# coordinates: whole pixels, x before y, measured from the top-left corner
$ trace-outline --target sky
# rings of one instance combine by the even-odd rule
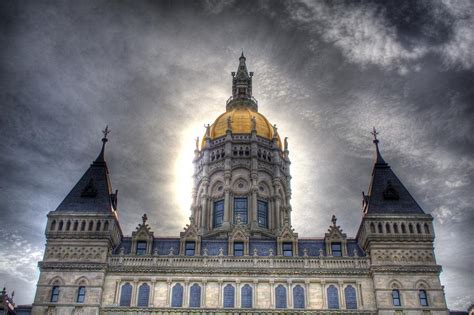
[[[433,216],[436,236],[435,251],[438,263],[443,266],[441,279],[450,309],[465,310],[474,300],[474,246],[472,240],[474,220],[474,129],[474,3],[468,0],[392,1],[182,1],[0,1],[0,247],[0,285],[16,292],[16,303],[32,304],[38,275],[37,262],[42,259],[45,241],[46,214],[55,209],[99,153],[103,128],[108,125],[111,131],[106,149],[106,156],[114,189],[119,189],[119,216],[124,233],[129,236],[146,212],[155,236],[179,236],[190,215],[192,162],[195,138],[204,135],[204,124],[211,123],[225,110],[225,102],[231,93],[231,71],[236,71],[240,54],[244,50],[249,71],[254,71],[253,93],[259,102],[259,111],[277,126],[281,137],[288,136],[292,177],[292,224],[301,237],[324,237],[333,213],[348,236],[355,237],[362,216],[361,193],[368,190],[374,151],[370,131],[374,125],[378,129],[382,155],[425,211]]]

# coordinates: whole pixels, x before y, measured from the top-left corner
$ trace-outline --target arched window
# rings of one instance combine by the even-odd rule
[[[96,231],[100,231],[101,227],[101,221],[98,221],[96,227]]]
[[[138,294],[137,306],[142,307],[147,307],[149,303],[150,287],[147,283],[144,283],[139,287]]]
[[[109,227],[109,222],[107,221],[105,221],[103,230],[106,231],[108,231]]]
[[[401,303],[400,294],[399,290],[395,289],[393,290],[392,291],[392,302],[393,306],[401,306]]]
[[[391,233],[390,224],[388,223],[386,223],[386,231],[387,233]]]
[[[197,308],[201,306],[201,287],[200,285],[195,283],[191,286],[190,291],[189,303],[189,307],[197,307]]]
[[[330,285],[327,289],[328,308],[331,309],[339,309],[339,303],[338,290],[334,285]]]
[[[59,222],[58,230],[61,231],[63,230],[63,221],[62,220],[60,221]]]
[[[406,228],[405,224],[402,223],[401,226],[402,233],[405,234],[406,232]]]
[[[370,229],[371,233],[375,233],[376,232],[374,223],[371,223],[370,225]]]
[[[66,226],[66,231],[69,231],[71,226],[71,222],[69,221],[67,221]]]
[[[420,224],[418,222],[416,225],[417,233],[420,234],[422,233]]]
[[[121,290],[120,301],[119,305],[122,306],[130,306],[131,302],[132,290],[132,286],[130,283],[126,283],[122,286]]]
[[[235,306],[235,289],[233,285],[229,284],[227,284],[224,288],[224,295],[223,302],[224,308],[234,308]]]
[[[275,307],[278,308],[287,308],[287,295],[285,286],[284,286],[280,284],[275,288]]]
[[[172,290],[172,307],[182,307],[183,303],[183,286],[179,283],[175,285]]]
[[[85,231],[86,222],[84,221],[82,221],[81,226],[81,231]]]
[[[381,223],[378,223],[378,233],[383,233],[383,228]]]
[[[73,230],[76,231],[77,231],[78,227],[78,221],[75,221],[73,226]]]
[[[419,295],[418,293],[419,297],[420,305],[423,306],[428,306],[428,299],[427,294],[425,290],[419,290]]]
[[[90,221],[89,224],[88,230],[91,231],[92,231],[93,227],[93,221]]]
[[[428,224],[425,223],[424,226],[424,230],[425,234],[430,234],[430,230]]]
[[[86,290],[84,286],[81,286],[78,288],[76,302],[79,303],[84,303],[85,300]]]
[[[413,234],[414,232],[413,225],[411,224],[409,224],[409,233]]]
[[[215,228],[221,226],[223,222],[224,214],[224,200],[217,200],[219,201],[214,201],[213,208],[213,227]]]
[[[266,201],[258,200],[257,203],[257,208],[258,224],[259,226],[264,228],[268,228],[268,202]]]
[[[246,198],[234,198],[234,218],[233,220],[235,225],[237,223],[237,219],[240,215],[240,220],[242,224],[248,224],[248,199]]]
[[[59,286],[53,286],[51,293],[51,297],[50,300],[53,304],[54,303],[58,302],[59,296],[59,291],[60,293]]]
[[[56,229],[56,220],[53,220],[51,224],[50,230],[53,231]]]
[[[396,223],[393,225],[394,233],[398,234],[399,233],[398,226]]]
[[[294,308],[302,309],[305,308],[305,298],[304,289],[302,286],[298,285],[296,285],[293,289],[293,302]]]
[[[357,303],[356,292],[355,288],[350,285],[349,285],[344,289],[344,293],[346,304],[346,309],[357,309]]]
[[[241,292],[241,308],[252,308],[253,301],[252,292],[252,287],[248,284],[246,284],[242,287]]]

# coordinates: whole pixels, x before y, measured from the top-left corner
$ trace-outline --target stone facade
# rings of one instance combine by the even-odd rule
[[[147,222],[146,215],[131,236],[123,236],[117,214],[117,192],[112,191],[104,150],[109,129],[104,130],[103,147],[98,157],[56,210],[49,213],[46,231],[47,244],[43,261],[39,262],[40,274],[32,314],[234,314],[238,313],[255,314],[406,314],[448,314],[442,286],[439,279],[441,268],[436,262],[433,246],[434,236],[432,217],[421,209],[380,155],[375,130],[376,158],[368,194],[363,193],[363,215],[357,235],[352,238],[344,234],[333,215],[328,232],[320,238],[300,238],[291,225],[291,179],[288,140],[281,141],[277,128],[258,112],[258,103],[252,95],[252,73],[248,71],[242,54],[237,72],[232,74],[232,97],[227,101],[226,112],[207,128],[201,146],[197,139],[194,161],[194,183],[190,222],[179,236],[172,238],[155,236]]]

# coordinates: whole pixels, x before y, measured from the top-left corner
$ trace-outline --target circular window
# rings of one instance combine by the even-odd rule
[[[238,188],[243,188],[244,187],[243,183],[239,183],[238,186]]]

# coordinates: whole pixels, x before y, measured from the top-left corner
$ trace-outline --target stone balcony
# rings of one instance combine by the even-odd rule
[[[230,256],[148,256],[123,255],[109,257],[108,264],[109,271],[126,271],[130,270],[139,271],[148,271],[167,270],[199,272],[199,270],[205,271],[211,269],[215,272],[220,272],[224,273],[233,272],[241,272],[243,271],[263,274],[267,273],[282,272],[286,274],[299,273],[332,273],[341,274],[364,273],[369,272],[370,262],[367,257],[299,257],[267,256],[263,257],[247,256],[240,257]]]

